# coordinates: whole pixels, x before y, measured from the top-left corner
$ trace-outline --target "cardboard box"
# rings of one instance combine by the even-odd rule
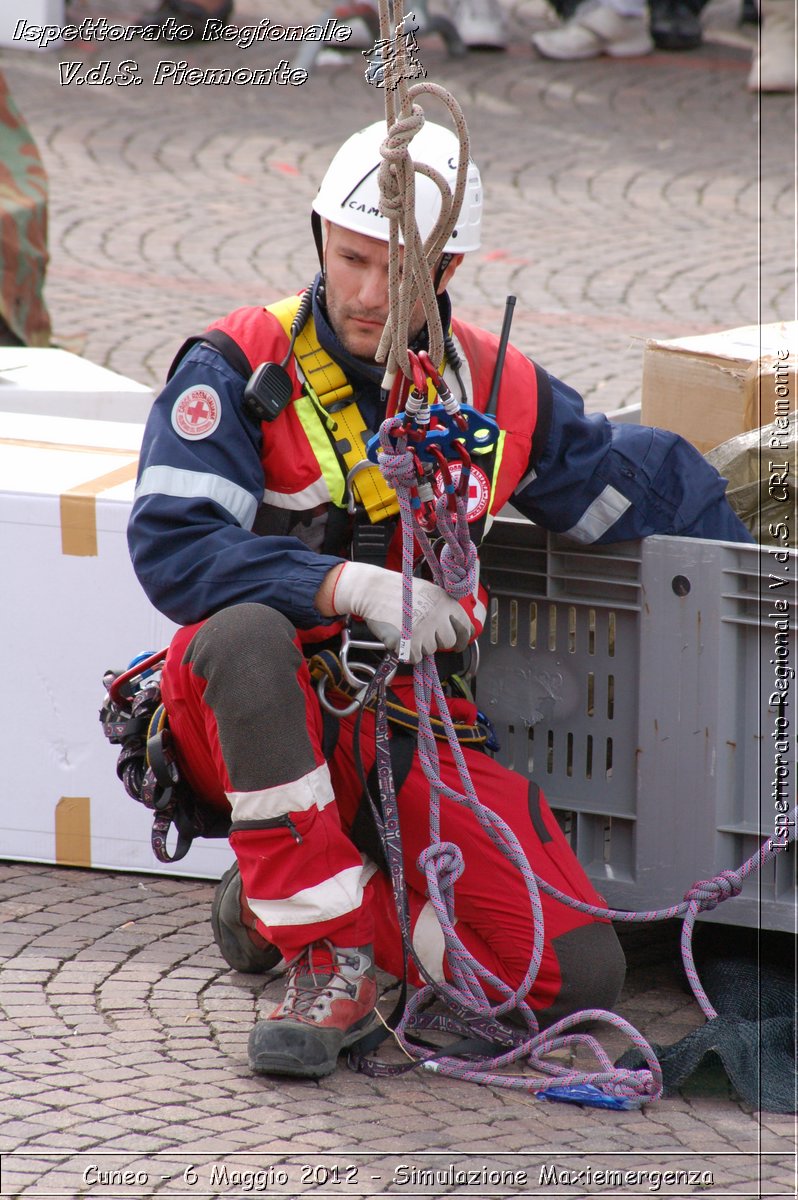
[[[197,840],[185,860],[173,867],[164,867],[155,860],[150,847],[151,813],[128,797],[115,773],[118,750],[106,741],[97,716],[105,693],[101,682],[107,668],[124,668],[137,652],[165,647],[176,628],[151,607],[133,574],[126,543],[126,527],[132,500],[143,425],[123,422],[0,412],[0,561],[4,563],[2,595],[4,683],[0,700],[0,719],[5,735],[0,826],[0,858],[218,878],[234,858],[226,840]]]
[[[644,353],[641,422],[680,433],[703,453],[739,434],[773,421],[775,417],[798,408],[798,392],[796,388],[796,362],[798,358],[798,322],[785,322],[761,326],[748,326],[710,334],[664,341],[648,340]]]
[[[98,420],[145,423],[154,396],[150,388],[66,351],[58,349],[34,349],[26,347],[0,347],[0,411],[11,412],[41,413]]]

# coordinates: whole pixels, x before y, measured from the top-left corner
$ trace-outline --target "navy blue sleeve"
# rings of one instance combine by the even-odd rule
[[[242,411],[244,381],[214,349],[199,343],[187,355],[154,404],[145,429],[135,497],[128,528],[128,542],[136,575],[154,606],[179,625],[196,622],[229,605],[252,600],[279,609],[299,628],[324,623],[313,602],[325,574],[342,560],[310,551],[297,537],[259,536],[251,531],[264,490],[260,429]]]
[[[513,495],[512,503],[521,512],[546,529],[564,534],[581,543],[608,543],[662,534],[745,542],[754,540],[726,501],[725,481],[697,450],[677,434],[636,424],[613,424],[600,414],[586,416],[580,395],[551,376],[551,400],[546,441]]]

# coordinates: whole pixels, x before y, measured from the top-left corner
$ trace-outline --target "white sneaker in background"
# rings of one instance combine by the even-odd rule
[[[532,36],[532,44],[543,57],[562,60],[577,60],[607,55],[613,57],[631,57],[651,53],[653,46],[646,16],[625,17],[603,4],[597,4],[592,0],[586,0],[577,9],[572,18],[556,29],[538,32]]]
[[[748,90],[755,92],[795,92],[797,84],[796,76],[798,69],[795,51],[796,15],[794,0],[760,0],[760,10],[762,22],[759,44],[755,49],[750,73],[747,84]]]
[[[508,42],[507,28],[504,13],[496,0],[449,0],[449,15],[466,47],[476,49],[506,50]]]

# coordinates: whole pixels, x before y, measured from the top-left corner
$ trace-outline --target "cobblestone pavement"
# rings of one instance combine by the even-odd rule
[[[344,1069],[320,1083],[253,1078],[246,1067],[246,1040],[259,1004],[262,981],[228,971],[209,939],[210,883],[9,864],[0,866],[0,1008],[4,1016],[0,1069],[0,1149],[4,1152],[1,1196],[241,1195],[234,1172],[286,1170],[289,1184],[273,1183],[267,1194],[302,1196],[441,1195],[649,1195],[650,1181],[613,1188],[546,1184],[540,1170],[694,1171],[704,1186],[662,1186],[667,1195],[793,1196],[793,1118],[748,1112],[714,1076],[684,1095],[629,1113],[545,1104],[523,1094],[430,1076],[420,1071],[395,1079],[373,1079]],[[671,927],[626,940],[632,970],[618,1010],[655,1040],[669,1045],[701,1022],[671,963],[676,939]],[[403,1187],[396,1173],[402,1163],[424,1171],[455,1164],[475,1170],[527,1170],[529,1187]],[[98,1171],[144,1171],[149,1182],[125,1189],[97,1184]],[[302,1187],[301,1165],[338,1171],[338,1185]],[[213,1169],[227,1169],[230,1185],[212,1189]],[[182,1178],[188,1167],[195,1166],[199,1183],[187,1187]],[[615,1055],[624,1047],[614,1034],[606,1044]],[[267,986],[263,1002],[278,996],[279,983]]]
[[[686,1094],[632,1113],[582,1110],[415,1072],[396,1080],[377,1080],[342,1069],[321,1084],[254,1079],[246,1068],[246,1039],[260,1002],[261,982],[228,971],[209,939],[211,883],[8,864],[0,866],[0,1135],[2,1196],[399,1195],[643,1195],[655,1190],[650,1178],[610,1187],[586,1176],[554,1182],[540,1170],[712,1171],[712,1180],[661,1185],[666,1195],[795,1196],[794,1120],[748,1111],[712,1076]],[[750,53],[736,27],[736,0],[714,0],[707,19],[712,36],[699,52],[560,65],[535,59],[527,37],[548,20],[542,0],[504,1],[514,36],[509,53],[449,59],[437,38],[422,39],[420,56],[431,78],[451,88],[463,104],[486,186],[485,248],[457,274],[457,311],[498,330],[506,291],[518,295],[513,337],[517,344],[582,391],[591,409],[612,409],[638,399],[643,340],[790,317],[794,310],[792,97],[751,97],[744,89]],[[0,52],[0,64],[41,148],[51,182],[49,301],[58,342],[145,383],[158,385],[179,342],[230,306],[273,300],[311,279],[315,264],[306,217],[320,172],[344,134],[381,114],[381,95],[366,86],[358,56],[323,54],[301,88],[152,86],[157,62],[171,58],[206,67],[275,66],[294,49],[276,43],[247,52],[217,42],[195,48],[70,46],[60,53]],[[619,1010],[655,1041],[671,1043],[702,1021],[673,964],[674,933],[626,935],[632,968]],[[137,60],[144,84],[59,87],[57,60],[96,63]],[[529,1185],[427,1183],[409,1172],[451,1165],[528,1171]],[[70,19],[104,15],[117,22],[138,14],[127,0],[73,0]],[[238,0],[241,25],[275,14],[267,0]],[[323,4],[298,0],[290,6],[292,22],[319,20]],[[135,1173],[129,1184],[102,1182],[123,1169]]]

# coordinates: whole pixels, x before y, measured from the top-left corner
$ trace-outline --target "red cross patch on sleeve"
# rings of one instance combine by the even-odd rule
[[[214,432],[220,423],[221,415],[221,404],[219,395],[212,387],[205,385],[197,385],[182,392],[173,405],[171,420],[172,426],[181,437],[191,440],[204,439]]]

